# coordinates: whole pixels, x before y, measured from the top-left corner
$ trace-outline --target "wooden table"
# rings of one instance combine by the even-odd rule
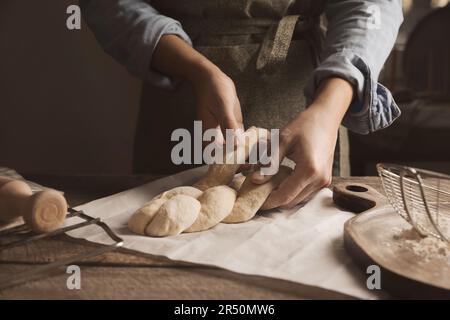
[[[62,268],[43,278],[0,291],[0,299],[172,299],[260,299],[347,298],[337,293],[284,281],[254,276],[247,276],[212,267],[207,267],[175,262],[162,258],[136,253],[123,248],[102,255],[74,263],[81,267],[81,290],[68,290],[66,283],[68,276]],[[100,177],[88,176],[26,176],[27,178],[47,186],[51,186],[65,191],[70,205],[74,206],[154,180],[156,176],[129,176],[125,177],[107,176]],[[96,244],[71,239],[66,236],[61,236],[56,238],[44,240],[0,252],[0,275],[13,274],[22,271],[93,248]],[[380,180],[376,177],[354,177],[350,178],[335,178],[332,182],[349,181],[367,183],[380,191]]]

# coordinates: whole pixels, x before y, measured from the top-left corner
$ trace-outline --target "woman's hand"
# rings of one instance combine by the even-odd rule
[[[190,82],[194,88],[197,100],[197,114],[199,118],[203,123],[203,129],[219,127],[224,135],[226,129],[243,129],[241,109],[239,101],[233,81],[226,75],[214,64],[180,38],[174,35],[164,35],[159,41],[152,58],[151,67],[161,72],[174,78],[183,79]]]
[[[203,125],[203,130],[219,127],[225,137],[225,129],[243,129],[243,122],[240,104],[233,81],[218,68],[211,63],[211,65],[201,67],[194,80],[193,84],[197,100],[197,114]]]
[[[271,156],[273,161],[280,161],[286,156],[296,163],[295,169],[267,199],[262,209],[269,209],[278,207],[289,208],[306,201],[319,190],[331,183],[333,160],[339,126],[353,96],[353,88],[347,81],[337,78],[328,78],[323,81],[313,103],[280,131],[280,140],[278,152]],[[256,171],[252,176],[252,180],[256,183],[263,183],[272,177],[264,176]]]

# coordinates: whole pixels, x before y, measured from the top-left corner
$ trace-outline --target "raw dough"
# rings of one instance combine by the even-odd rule
[[[240,191],[239,190],[244,182],[246,178],[244,175],[239,175],[235,176],[229,185],[230,187],[236,191]]]
[[[185,232],[194,232],[206,230],[212,228],[220,222],[227,216],[230,214],[236,199],[236,191],[227,186],[221,185],[207,189],[198,199],[201,204],[200,212],[196,220]]]
[[[181,187],[176,187],[160,194],[155,197],[154,199],[163,199],[167,200],[177,195],[185,195],[190,196],[194,198],[198,198],[202,193],[202,191],[197,188],[190,186],[179,186]]]
[[[274,189],[289,175],[292,170],[288,167],[280,166],[279,172],[269,181],[263,184],[254,184],[249,176],[244,182],[238,193],[238,195],[233,208],[231,214],[224,218],[222,222],[227,223],[238,223],[247,221],[252,219]]]
[[[195,187],[204,191],[212,187],[222,185],[229,185],[240,166],[243,164],[248,157],[251,151],[260,139],[267,137],[267,131],[268,130],[254,127],[250,127],[244,134],[244,143],[238,146],[238,149],[225,155],[224,164],[213,164],[209,166],[206,176],[193,185]]]
[[[244,135],[245,143],[239,145],[238,149],[226,155],[225,164],[210,165],[206,176],[197,182],[194,187],[188,186],[177,187],[160,194],[133,215],[128,222],[129,230],[142,235],[156,236],[160,237],[164,236],[177,235],[183,232],[195,232],[209,229],[221,222],[230,223],[244,222],[252,218],[261,207],[269,195],[293,169],[281,165],[279,172],[270,180],[264,184],[260,185],[252,183],[250,178],[240,175],[235,177],[235,173],[239,167],[249,155],[259,139],[267,138],[267,130],[251,127]]]
[[[156,215],[161,206],[168,200],[178,195],[184,195],[189,196],[194,198],[198,198],[202,193],[202,191],[196,188],[189,186],[181,186],[169,190],[158,195],[152,199],[149,203],[145,204],[142,208],[138,209],[128,221],[128,226],[131,231],[141,235],[145,235],[145,228],[149,225]]]
[[[153,219],[148,225],[145,230],[145,233],[150,236],[155,236],[159,237],[175,235],[179,234],[192,225],[197,218],[201,209],[201,205],[198,200],[191,196],[179,194],[164,202]]]
[[[147,226],[155,216],[160,208],[166,201],[165,199],[154,199],[136,211],[128,221],[128,228],[133,232],[141,235],[145,235],[145,230]]]

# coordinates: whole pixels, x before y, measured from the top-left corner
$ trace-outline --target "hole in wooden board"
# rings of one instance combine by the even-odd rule
[[[345,188],[348,190],[354,192],[367,192],[368,190],[367,188],[360,186],[354,185],[350,185]]]

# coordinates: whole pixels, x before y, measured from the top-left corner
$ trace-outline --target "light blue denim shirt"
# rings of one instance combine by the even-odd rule
[[[356,95],[343,121],[344,126],[355,132],[365,134],[387,127],[400,115],[400,111],[388,89],[378,83],[378,76],[394,44],[398,31],[403,19],[401,0],[327,0],[325,7],[325,14],[328,24],[324,47],[321,56],[321,62],[311,76],[311,80],[306,89],[306,95],[310,101],[321,80],[330,76],[337,76],[348,80],[356,90]],[[150,63],[153,52],[161,36],[167,34],[177,35],[192,45],[191,40],[178,21],[160,14],[144,0],[80,0],[83,16],[94,33],[104,50],[125,66],[134,75],[155,85],[170,88],[174,86],[170,78],[150,68]]]

